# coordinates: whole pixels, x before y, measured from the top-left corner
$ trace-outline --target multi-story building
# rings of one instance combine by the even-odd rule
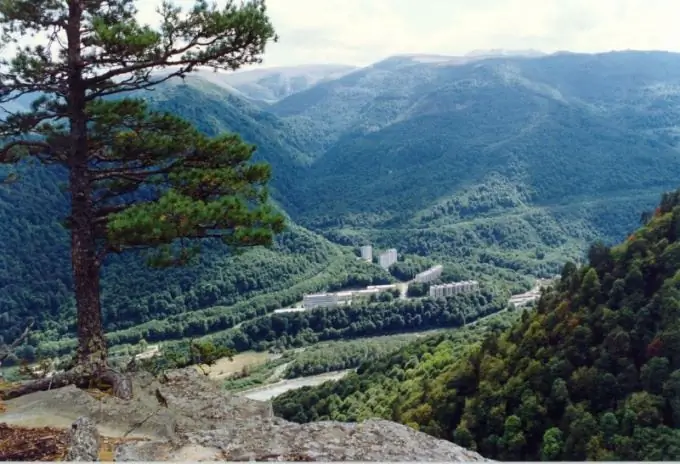
[[[479,289],[479,285],[477,281],[463,281],[461,282],[450,283],[438,285],[434,285],[430,287],[430,297],[436,298],[443,297],[447,297],[462,293],[468,293],[476,291]]]
[[[361,258],[367,262],[371,262],[373,258],[372,251],[372,246],[370,245],[365,245],[360,248],[361,254]]]
[[[443,265],[437,265],[433,267],[416,275],[414,279],[417,282],[423,283],[435,281],[441,277],[443,269]]]
[[[388,250],[379,256],[378,260],[381,267],[386,270],[393,264],[397,261],[397,250],[393,248]]]

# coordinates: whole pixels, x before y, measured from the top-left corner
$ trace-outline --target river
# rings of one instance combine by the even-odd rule
[[[343,371],[336,371],[313,376],[295,378],[291,379],[283,380],[273,384],[244,391],[237,394],[247,398],[260,401],[267,401],[290,390],[301,388],[307,386],[314,386],[319,385],[327,381],[334,381],[342,378],[353,370],[345,370]]]

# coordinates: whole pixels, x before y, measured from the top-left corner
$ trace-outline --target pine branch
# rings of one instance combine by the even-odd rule
[[[264,8],[264,0],[227,1],[224,9],[200,0],[182,18],[180,9],[164,2],[161,8],[162,24],[157,30],[138,24],[135,0],[0,0],[0,41],[12,44],[36,32],[46,37],[46,44],[19,48],[11,60],[0,59],[0,104],[35,95],[30,111],[11,114],[0,125],[0,163],[15,163],[28,156],[45,163],[61,162],[67,168],[71,211],[64,225],[70,230],[79,341],[77,365],[106,367],[106,350],[98,291],[99,268],[108,254],[133,249],[159,247],[158,262],[185,264],[198,247],[184,247],[184,240],[218,238],[234,249],[270,244],[274,235],[284,229],[284,219],[267,204],[266,185],[272,177],[268,165],[250,162],[255,149],[233,134],[208,138],[187,122],[173,116],[150,111],[143,101],[130,98],[102,99],[137,90],[150,89],[170,79],[187,75],[201,66],[232,70],[260,61],[265,46],[275,35]],[[57,379],[65,384],[102,376],[99,368],[82,375],[76,372]],[[46,385],[37,384],[13,393],[18,395],[41,389]]]
[[[37,150],[41,150],[50,155],[52,149],[51,145],[45,142],[40,141],[16,140],[7,143],[0,148],[0,164],[7,164],[16,162],[20,156],[12,152],[16,152],[16,148],[20,147],[27,148],[29,152]]]

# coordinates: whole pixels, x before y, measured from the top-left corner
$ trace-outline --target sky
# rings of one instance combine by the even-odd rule
[[[423,54],[461,55],[473,50],[494,49],[555,51],[596,52],[627,49],[680,51],[680,0],[267,0],[268,13],[281,40],[266,49],[264,66],[288,66],[325,63],[356,65],[367,65],[393,55],[414,53]],[[153,24],[159,0],[137,0],[141,21]],[[180,5],[193,5],[193,0],[172,0]]]
[[[680,0],[268,0],[268,10],[281,41],[271,46],[265,56],[265,64],[273,66],[328,62],[355,65],[366,65],[391,55],[413,53],[459,55],[478,49],[536,49],[546,52],[565,50],[580,52],[593,52],[628,49],[680,50]]]

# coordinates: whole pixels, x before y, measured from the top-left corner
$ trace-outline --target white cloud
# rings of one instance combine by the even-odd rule
[[[366,64],[394,54],[405,53],[462,54],[475,49],[501,48],[516,49],[536,48],[545,51],[567,50],[591,52],[618,49],[657,49],[680,50],[680,29],[676,26],[680,13],[680,2],[675,0],[364,0],[268,0],[271,18],[281,35],[280,43],[271,47],[266,60],[271,64],[293,64],[309,62],[345,62],[355,64]]]
[[[394,54],[419,53],[458,55],[477,49],[503,48],[510,49],[537,49],[548,52],[562,50],[591,52],[624,49],[648,49],[680,51],[680,28],[676,24],[680,17],[680,1],[676,0],[267,0],[268,10],[280,38],[279,43],[270,45],[265,56],[265,65],[273,66],[322,63],[368,64]],[[138,0],[141,20],[153,23],[156,16],[154,12],[161,0]],[[183,5],[191,5],[193,0],[174,0]]]

